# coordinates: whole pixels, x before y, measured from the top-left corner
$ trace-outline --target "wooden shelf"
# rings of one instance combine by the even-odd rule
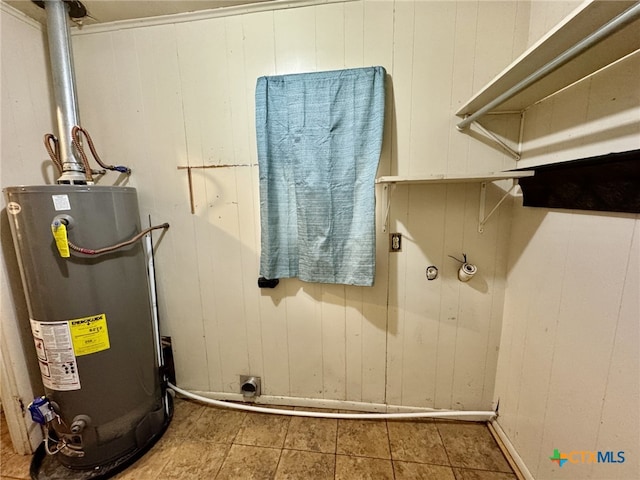
[[[457,174],[447,175],[447,174],[427,176],[385,176],[377,178],[375,183],[384,184],[383,191],[386,208],[382,231],[386,234],[388,227],[392,195],[393,191],[398,184],[410,185],[413,184],[432,184],[480,183],[480,203],[478,219],[478,232],[483,233],[485,224],[492,215],[510,194],[513,189],[517,186],[517,182],[513,182],[512,186],[502,197],[488,214],[485,214],[486,194],[487,183],[496,181],[509,179],[516,180],[521,178],[534,176],[535,171],[531,170],[524,170],[520,171],[506,171],[483,174],[467,175]]]
[[[387,183],[396,184],[430,184],[465,183],[481,183],[509,179],[514,179],[532,176],[536,173],[532,170],[522,170],[524,171],[502,172],[496,172],[484,174],[469,175],[457,174],[448,175],[444,174],[440,175],[424,176],[383,176],[376,179],[376,183],[383,184]]]
[[[638,3],[634,1],[617,1],[596,0],[583,3],[545,36],[517,59],[458,110],[456,114],[464,117],[474,113],[587,37],[611,20]],[[491,112],[521,112],[529,106],[611,64],[640,48],[640,17],[634,20],[582,53],[494,108]]]

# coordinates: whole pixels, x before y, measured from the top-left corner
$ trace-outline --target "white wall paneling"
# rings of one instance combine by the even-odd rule
[[[500,400],[500,423],[536,478],[575,478],[577,468],[581,478],[606,478],[615,466],[615,478],[636,478],[638,473],[637,450],[638,427],[639,355],[619,336],[624,332],[638,344],[638,265],[637,245],[638,215],[587,215],[577,212],[552,211],[545,214],[526,208],[515,212],[506,294],[503,336],[496,395]],[[622,465],[574,466],[571,471],[561,470],[548,459],[555,447],[567,453],[573,450],[626,451],[628,461]]]
[[[635,479],[640,475],[640,463],[638,459],[640,376],[638,349],[640,307],[639,302],[638,215],[520,208],[515,206],[507,280],[501,347],[496,380],[496,398],[500,400],[499,423],[535,478]],[[640,56],[636,53],[528,109],[525,114],[521,166],[526,167],[640,148],[640,94],[637,79],[640,74]],[[572,451],[624,451],[626,460],[621,464],[583,464],[560,468],[549,459],[555,448],[566,454]],[[533,2],[531,30],[543,34],[560,5]]]
[[[12,8],[2,3],[0,7],[1,94],[0,183],[2,188],[18,185],[52,183],[57,175],[53,164],[49,161],[42,142],[43,134],[53,131],[53,111],[52,104],[45,44],[45,36],[40,26]],[[2,405],[7,417],[10,434],[17,453],[30,453],[41,441],[40,427],[28,420],[29,414],[23,409],[42,388],[35,350],[31,336],[27,307],[23,297],[18,264],[14,251],[9,224],[3,201],[1,225],[0,312],[0,366]]]
[[[393,204],[392,225],[407,235],[406,251],[390,257],[387,251],[388,237],[378,229],[376,282],[372,288],[306,284],[291,278],[269,292],[256,288],[259,257],[258,167],[192,170],[196,215],[189,214],[186,174],[178,165],[255,164],[254,88],[257,76],[378,65],[384,66],[388,74],[387,121],[379,174],[471,173],[501,170],[514,164],[506,155],[463,135],[450,135],[455,109],[476,83],[485,81],[524,49],[525,35],[512,35],[521,28],[528,9],[515,4],[455,2],[384,2],[336,3],[156,25],[91,32],[89,27],[73,39],[82,119],[107,158],[132,159],[135,173],[130,182],[139,188],[143,213],[173,225],[157,247],[163,333],[174,338],[178,380],[184,387],[213,392],[238,393],[238,374],[262,375],[264,394],[271,395],[439,407],[490,408],[493,379],[492,369],[499,332],[504,264],[501,250],[508,235],[509,208],[492,220],[485,235],[476,234],[479,186],[411,187],[397,190],[398,199],[409,194],[403,208]],[[460,254],[463,248],[481,264],[483,292],[459,283],[454,276],[456,265],[445,254]],[[443,274],[434,284],[426,285],[423,262],[437,264]],[[410,380],[418,370],[423,387],[413,392]],[[408,272],[400,272],[397,262],[407,263]],[[383,213],[379,204],[377,217],[380,224]]]
[[[383,185],[377,185],[377,272],[374,288],[311,284],[285,278],[275,290],[257,289],[260,235],[258,176],[255,139],[254,90],[258,76],[379,65],[388,70],[386,126],[379,175],[483,174],[515,167],[515,160],[472,134],[457,133],[455,112],[476,91],[578,5],[574,2],[457,2],[388,0],[340,2],[212,16],[164,18],[162,22],[90,27],[74,34],[73,42],[81,118],[106,161],[130,165],[135,172],[128,183],[138,189],[143,218],[169,222],[172,228],[155,243],[162,333],[172,337],[179,385],[227,398],[239,392],[239,374],[261,375],[265,397],[308,404],[336,402],[488,410],[500,399],[499,425],[536,478],[562,478],[576,472],[555,470],[548,458],[554,449],[626,450],[630,461],[618,466],[616,478],[637,478],[638,380],[638,216],[552,211],[516,207],[512,225],[510,202],[502,206],[478,234],[479,184],[396,185],[388,228],[404,235],[402,253],[388,253],[388,236],[380,228],[384,220]],[[521,167],[639,148],[638,54],[634,55],[525,111]],[[53,182],[53,170],[43,166],[42,134],[54,130],[40,28],[7,12],[2,6],[2,184]],[[519,120],[505,115],[485,120],[504,138],[518,138]],[[447,256],[465,253],[480,270],[466,285],[457,280],[458,263]],[[186,171],[177,166],[246,165],[241,167],[192,170],[195,214],[191,214]],[[3,339],[7,320],[20,316],[3,287],[2,307]],[[606,478],[610,471],[601,465],[584,466],[579,478]],[[501,183],[489,185],[486,204],[495,204],[508,187]],[[429,264],[439,267],[439,279],[427,282],[424,271]]]

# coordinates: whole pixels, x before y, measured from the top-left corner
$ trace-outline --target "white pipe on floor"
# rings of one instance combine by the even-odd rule
[[[262,413],[306,417],[341,419],[399,419],[422,418],[454,418],[475,417],[476,420],[491,420],[496,417],[496,413],[492,411],[462,411],[446,410],[397,413],[339,413],[317,412],[294,410],[286,410],[253,406],[211,399],[182,389],[169,382],[168,387],[174,391],[188,398],[210,405],[240,410]]]

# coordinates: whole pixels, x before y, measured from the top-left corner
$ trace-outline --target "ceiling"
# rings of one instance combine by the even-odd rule
[[[89,15],[78,22],[87,25],[131,19],[135,19],[221,8],[226,7],[256,3],[275,0],[81,0]],[[46,23],[44,10],[30,0],[2,0],[2,2],[8,4],[42,24]]]

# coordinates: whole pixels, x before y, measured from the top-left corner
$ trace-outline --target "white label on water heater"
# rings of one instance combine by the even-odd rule
[[[56,211],[60,211],[71,210],[70,202],[67,194],[64,195],[52,195],[53,204]]]
[[[79,390],[81,388],[79,378],[77,365],[73,347],[69,324],[65,321],[59,322],[42,322],[30,320],[33,337],[40,366],[41,373],[44,386],[52,390],[61,391]]]

